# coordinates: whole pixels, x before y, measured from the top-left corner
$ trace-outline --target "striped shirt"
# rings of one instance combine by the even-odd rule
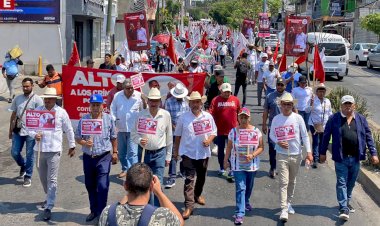
[[[111,151],[112,151],[112,145],[111,140],[116,139],[117,135],[116,131],[115,124],[110,115],[106,113],[102,113],[102,134],[100,135],[80,135],[82,134],[81,127],[83,118],[84,119],[91,119],[91,115],[89,114],[84,115],[80,120],[78,124],[78,126],[75,133],[75,139],[78,139],[89,140],[91,137],[93,141],[93,146],[92,148],[86,147],[88,146],[83,145],[81,149],[85,154],[92,155],[100,155],[106,152]]]

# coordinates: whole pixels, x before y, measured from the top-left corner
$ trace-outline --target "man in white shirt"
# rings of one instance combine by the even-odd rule
[[[265,53],[261,53],[261,61],[256,64],[255,73],[255,79],[257,83],[257,90],[258,106],[261,106],[262,97],[262,93],[264,89],[263,75],[265,71],[267,71],[269,66],[268,55]]]
[[[306,125],[307,131],[309,131],[309,122],[310,112],[306,112],[307,104],[309,102],[313,95],[312,88],[307,86],[307,80],[305,76],[301,76],[298,81],[299,85],[300,86],[296,87],[292,90],[292,94],[293,98],[297,100],[298,102],[296,109],[298,110],[298,114],[302,116]]]
[[[196,60],[191,60],[190,64],[190,68],[189,66],[188,71],[191,73],[199,73],[203,72],[203,68],[202,70],[201,66],[198,65],[198,61]]]
[[[37,131],[29,131],[29,136],[33,137],[37,141],[34,150],[40,152],[40,156],[37,160],[39,163],[38,170],[42,186],[46,195],[46,200],[40,205],[44,210],[43,219],[46,221],[50,220],[51,216],[51,211],[54,206],[57,190],[57,181],[59,165],[62,151],[62,138],[63,132],[65,132],[68,140],[69,151],[68,154],[71,158],[75,153],[75,144],[74,133],[69,116],[65,110],[56,104],[57,99],[62,97],[57,95],[55,88],[46,88],[44,94],[40,97],[44,99],[44,106],[37,107],[36,110],[44,110],[55,114],[55,128],[54,130],[35,132]]]
[[[146,43],[147,41],[147,36],[145,28],[141,27],[141,22],[139,22],[141,21],[137,22],[137,40],[142,41],[140,42]]]
[[[218,50],[217,48],[220,58],[221,66],[226,67],[225,58],[227,54],[228,48],[228,46],[226,45],[224,40],[221,40],[221,44],[218,48]]]
[[[273,61],[270,61],[269,66],[269,70],[265,71],[263,75],[263,80],[264,84],[265,94],[266,96],[275,91],[276,90],[276,86],[277,78],[281,77],[277,69],[275,69]]]
[[[116,70],[119,71],[125,71],[123,72],[127,71],[127,66],[121,63],[121,58],[122,57],[118,56],[115,61],[116,66]]]
[[[298,27],[297,29],[297,33],[295,39],[295,47],[293,51],[298,53],[300,52],[304,52],[306,48],[307,35],[302,31],[302,27]]]
[[[294,194],[296,180],[302,156],[301,138],[307,152],[306,163],[308,166],[313,160],[309,139],[305,124],[301,116],[293,112],[292,110],[295,103],[290,93],[284,93],[279,100],[281,111],[282,113],[274,117],[271,125],[270,134],[270,139],[276,144],[275,148],[277,152],[277,165],[279,177],[281,210],[280,220],[286,222],[288,219],[288,213],[294,214],[295,212],[291,205]]]
[[[118,151],[118,155],[121,165],[121,172],[118,176],[119,178],[123,178],[126,176],[126,172],[133,164],[137,163],[138,159],[137,154],[137,144],[132,142],[131,137],[131,130],[134,126],[135,120],[138,113],[141,109],[145,107],[144,104],[145,103],[141,98],[141,93],[133,89],[132,84],[129,78],[123,82],[123,89],[125,90],[117,92],[115,95],[111,105],[111,109],[110,113],[112,118],[115,122],[118,133],[117,136]]]
[[[255,49],[254,50],[254,45],[253,43],[249,43],[247,52],[248,56],[247,59],[250,64],[252,66],[248,71],[248,76],[247,76],[249,80],[249,84],[252,84],[254,81],[255,67],[257,63],[257,53]]]
[[[198,91],[191,92],[189,99],[189,104],[191,111],[186,112],[178,119],[175,132],[174,159],[181,155],[185,178],[184,192],[185,198],[185,210],[182,214],[183,219],[188,219],[192,213],[194,208],[195,202],[201,205],[205,205],[205,199],[201,196],[206,178],[208,160],[211,155],[210,145],[217,134],[217,128],[214,120],[211,114],[202,110],[203,104],[206,100],[205,96],[201,97]]]
[[[143,110],[138,114],[131,132],[131,136],[134,143],[139,144],[139,152],[138,159],[150,166],[154,174],[160,179],[160,183],[163,184],[163,178],[165,167],[169,166],[172,156],[173,137],[171,116],[170,116],[169,112],[161,108],[161,94],[158,88],[152,88],[149,92],[147,99],[148,108]],[[155,197],[154,203],[156,207],[159,203]],[[153,202],[153,198],[151,195],[151,202]]]

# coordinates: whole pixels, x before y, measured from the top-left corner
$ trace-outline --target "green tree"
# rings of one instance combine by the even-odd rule
[[[379,27],[380,21],[380,13],[373,13],[375,14],[370,14],[362,18],[360,23],[362,28],[366,29],[366,30],[374,32],[375,34],[380,35],[380,25]]]

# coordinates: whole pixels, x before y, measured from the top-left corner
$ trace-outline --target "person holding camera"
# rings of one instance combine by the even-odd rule
[[[19,179],[24,179],[23,187],[30,187],[33,170],[34,153],[33,149],[35,144],[35,141],[33,137],[29,136],[25,128],[26,114],[26,110],[31,110],[43,105],[43,101],[39,96],[34,94],[33,89],[33,80],[30,78],[26,78],[22,80],[22,86],[23,94],[19,95],[14,99],[10,108],[12,112],[10,119],[9,137],[12,141],[11,154],[13,158],[20,167]],[[24,144],[26,144],[26,158],[25,160],[21,154]]]
[[[78,144],[82,145],[83,157],[83,165],[85,180],[85,185],[88,192],[90,204],[90,209],[91,213],[87,216],[86,221],[87,222],[91,221],[100,216],[103,210],[106,206],[110,181],[109,180],[109,176],[111,164],[116,164],[118,159],[117,142],[117,137],[115,123],[109,114],[103,112],[103,97],[99,94],[93,94],[90,98],[90,113],[83,116],[79,122],[75,135],[75,139]],[[93,135],[83,135],[82,126],[83,121],[89,119],[102,119],[101,134]]]

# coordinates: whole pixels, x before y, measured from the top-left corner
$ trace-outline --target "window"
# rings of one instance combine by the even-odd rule
[[[356,44],[354,48],[354,50],[360,50],[360,44]]]
[[[325,47],[325,56],[342,56],[346,54],[346,48],[345,44],[341,43],[320,43],[319,42],[318,47],[321,51],[323,47],[324,49]]]

